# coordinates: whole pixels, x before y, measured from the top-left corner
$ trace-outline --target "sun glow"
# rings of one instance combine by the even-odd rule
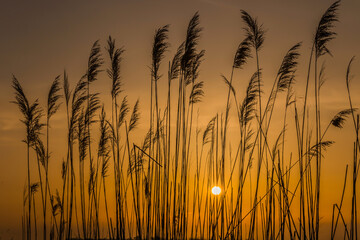
[[[219,195],[221,192],[221,188],[217,186],[214,186],[211,191],[212,191],[212,194],[215,195]]]

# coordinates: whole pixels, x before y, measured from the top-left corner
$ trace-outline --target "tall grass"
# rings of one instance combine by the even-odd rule
[[[339,111],[325,126],[322,121],[321,88],[324,83],[324,67],[319,68],[320,61],[331,52],[327,45],[336,37],[335,26],[340,1],[336,1],[325,11],[316,29],[311,49],[303,101],[297,100],[294,86],[300,78],[296,75],[301,43],[296,43],[286,52],[270,87],[265,89],[260,52],[266,39],[263,25],[245,10],[240,11],[245,36],[234,51],[229,77],[222,74],[219,78],[224,80],[227,92],[223,111],[210,118],[204,130],[199,123],[199,103],[203,100],[205,83],[199,75],[205,56],[205,51],[200,49],[202,29],[198,12],[190,20],[183,40],[168,63],[167,80],[163,77],[167,64],[163,64],[170,49],[169,24],[156,29],[151,47],[150,84],[149,121],[143,141],[133,141],[142,111],[146,106],[139,101],[130,104],[123,92],[122,63],[124,47],[119,47],[110,35],[107,40],[103,59],[100,41],[96,41],[91,48],[86,71],[71,91],[68,74],[64,70],[62,88],[59,75],[53,82],[48,93],[46,112],[42,110],[38,100],[29,101],[15,75],[12,81],[15,97],[14,103],[19,107],[25,127],[27,175],[22,221],[24,238],[39,237],[38,212],[42,211],[42,238],[59,239],[81,238],[86,239],[125,239],[129,238],[152,239],[319,239],[321,222],[322,168],[326,150],[334,143],[326,138],[329,127],[342,128],[350,116],[354,126],[354,151],[351,165],[346,167],[343,188],[338,190],[341,195],[340,202],[333,205],[330,237],[333,239],[343,234],[344,238],[358,239],[357,203],[359,163],[359,119],[352,101],[350,87],[352,58],[345,77],[350,108]],[[50,119],[60,110],[65,112],[67,125],[67,148],[61,170],[61,187],[57,190],[49,183],[49,168],[51,153]],[[110,84],[111,109],[103,104],[100,95],[91,87],[94,80]],[[247,68],[255,69],[245,89],[239,89],[237,73]],[[35,152],[38,177],[31,170],[30,150]],[[352,179],[350,201],[345,194],[348,176]],[[274,114],[282,120],[279,131],[273,129]],[[223,190],[220,196],[211,195],[211,189],[216,184]],[[346,201],[351,202],[351,212],[345,215],[343,207]],[[290,152],[288,141],[296,143],[296,152]],[[274,110],[280,103],[284,109],[283,116]],[[36,208],[35,199],[41,198],[42,209]],[[235,127],[229,128],[231,116],[235,116]],[[164,93],[160,92],[160,83],[168,87]],[[309,96],[312,89],[315,95],[313,105]],[[255,66],[249,66],[249,58],[254,58]],[[107,78],[100,73],[106,68]],[[42,141],[45,126],[46,142]],[[285,94],[283,103],[277,99]]]

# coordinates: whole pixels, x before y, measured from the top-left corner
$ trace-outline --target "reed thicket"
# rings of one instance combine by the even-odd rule
[[[245,36],[236,49],[229,75],[215,76],[223,79],[227,89],[226,99],[217,99],[224,102],[224,109],[211,118],[205,128],[200,129],[197,119],[198,104],[204,96],[204,83],[199,76],[206,50],[199,49],[202,29],[198,12],[191,18],[183,41],[168,64],[163,59],[170,49],[169,24],[155,30],[152,46],[149,77],[150,93],[149,107],[139,101],[129,103],[123,91],[121,64],[125,48],[117,45],[115,39],[109,37],[103,49],[98,40],[91,46],[87,69],[72,89],[66,73],[55,78],[50,88],[45,111],[37,100],[30,102],[17,79],[13,77],[15,104],[19,107],[26,130],[25,141],[27,152],[27,184],[24,191],[23,222],[23,238],[63,239],[67,238],[98,239],[125,239],[129,238],[152,239],[320,239],[322,185],[321,179],[326,149],[334,143],[325,136],[329,127],[342,128],[347,118],[352,120],[354,127],[354,149],[352,165],[346,167],[344,187],[338,190],[341,198],[339,203],[334,203],[332,211],[331,238],[358,239],[357,204],[359,162],[359,117],[352,101],[350,87],[352,58],[344,78],[348,92],[349,107],[341,110],[323,126],[321,110],[321,88],[324,83],[324,68],[318,66],[331,52],[328,45],[336,36],[335,28],[340,0],[326,9],[315,31],[309,60],[303,101],[298,101],[294,92],[294,84],[304,79],[296,75],[302,43],[296,43],[286,52],[270,87],[264,87],[261,50],[266,39],[266,33],[260,21],[244,10],[240,11]],[[67,131],[67,152],[63,154],[61,174],[61,188],[55,189],[49,181],[49,163],[51,158],[50,129],[51,118],[60,109],[66,113]],[[148,107],[150,111],[148,130],[141,143],[133,140],[141,115],[141,110]],[[111,83],[111,106],[103,106],[100,95],[92,85],[95,80]],[[279,132],[271,129],[276,104],[284,104]],[[351,188],[351,219],[343,217],[344,193],[346,188]],[[250,79],[238,79],[235,74],[247,68],[255,70]],[[211,195],[211,187],[219,185],[223,192],[218,196]],[[229,131],[229,116],[235,116],[236,130]],[[235,88],[236,81],[248,81],[247,87],[243,89]],[[288,152],[288,141],[296,143],[295,152]],[[167,85],[167,92],[159,94],[159,84]],[[37,174],[29,171],[32,164],[37,164]],[[255,66],[248,66],[250,57],[254,59]],[[30,151],[34,151],[37,159],[30,159]],[[276,102],[280,95],[284,95],[285,101]],[[41,208],[36,207],[36,199],[40,199]],[[103,71],[107,72],[107,78],[99,74]],[[308,98],[312,90],[315,98]],[[42,236],[38,235],[42,223]],[[168,66],[167,75],[162,71]],[[290,132],[287,126],[295,126]],[[352,183],[347,183],[348,174]],[[161,95],[167,98],[161,101]]]

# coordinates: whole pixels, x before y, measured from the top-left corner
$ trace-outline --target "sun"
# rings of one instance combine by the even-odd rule
[[[219,195],[221,192],[221,188],[217,186],[214,186],[211,191],[212,191],[212,194],[217,195]]]

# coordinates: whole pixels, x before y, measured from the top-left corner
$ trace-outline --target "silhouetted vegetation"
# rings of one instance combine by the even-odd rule
[[[319,230],[321,222],[320,200],[322,196],[321,176],[326,150],[334,143],[325,136],[330,127],[342,128],[348,117],[354,126],[354,145],[353,164],[346,167],[344,185],[339,203],[334,203],[332,211],[331,239],[342,236],[347,239],[358,239],[357,202],[360,145],[359,140],[359,119],[352,101],[350,88],[352,57],[344,78],[348,92],[349,107],[340,110],[325,127],[321,123],[321,88],[324,82],[324,67],[319,68],[319,63],[331,53],[328,44],[336,37],[335,24],[338,20],[339,0],[325,11],[315,31],[311,49],[303,101],[297,101],[293,89],[302,43],[295,43],[285,54],[268,93],[264,92],[261,62],[261,51],[266,38],[266,33],[260,21],[244,10],[240,11],[245,36],[236,49],[230,74],[221,76],[227,88],[224,110],[211,118],[205,129],[200,129],[195,120],[197,105],[204,96],[204,82],[199,79],[201,65],[206,51],[198,48],[201,37],[200,15],[196,12],[189,22],[186,35],[168,65],[167,84],[160,67],[169,48],[169,24],[155,30],[152,46],[149,80],[151,96],[148,106],[138,100],[131,104],[123,91],[121,65],[125,47],[119,47],[110,35],[103,50],[97,40],[91,48],[86,72],[72,89],[66,72],[55,78],[50,88],[45,111],[39,104],[38,100],[29,101],[16,77],[11,82],[16,95],[14,103],[19,107],[26,132],[24,141],[27,149],[27,178],[23,204],[23,238],[41,237],[38,233],[39,222],[37,212],[42,211],[42,238],[59,239],[79,238],[84,239],[298,239],[320,239]],[[50,121],[60,108],[66,112],[67,132],[67,152],[62,155],[61,189],[55,189],[49,181],[50,139]],[[246,89],[237,89],[234,85],[235,73],[247,67],[249,58],[254,58],[256,70],[248,81]],[[284,114],[280,132],[270,130],[277,98],[281,93],[285,95]],[[100,96],[92,86],[93,81],[111,81],[111,110],[102,104]],[[141,111],[146,108],[150,110],[148,130],[141,143],[133,140],[134,131],[138,127]],[[345,187],[352,188],[350,219],[345,219],[343,212]],[[229,138],[229,114],[236,116],[236,129],[230,134],[238,137],[235,144]],[[288,153],[286,143],[291,137],[296,144],[297,152]],[[37,164],[39,182],[34,182],[30,164]],[[213,196],[210,189],[215,185],[221,186],[222,192],[219,196]],[[164,83],[168,92],[160,95],[158,85]],[[295,123],[294,134],[290,134],[287,127],[289,122]],[[105,70],[109,79],[99,78],[99,73]],[[35,199],[41,199],[42,208],[36,207]],[[30,151],[34,151],[37,159],[30,159]],[[314,90],[314,103],[308,96]],[[346,180],[351,173],[351,187]],[[162,95],[168,97],[163,101],[158,100]]]

